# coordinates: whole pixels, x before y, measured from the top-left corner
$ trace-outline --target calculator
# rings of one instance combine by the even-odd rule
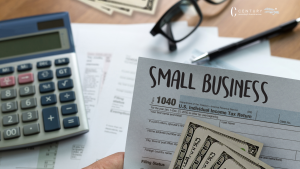
[[[0,22],[0,103],[1,108],[0,119],[0,150],[6,150],[31,146],[52,142],[88,132],[89,130],[84,103],[78,67],[77,59],[73,40],[69,16],[67,12],[58,13],[35,16],[3,21]]]

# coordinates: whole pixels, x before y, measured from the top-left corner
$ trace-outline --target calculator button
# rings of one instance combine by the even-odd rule
[[[73,88],[73,80],[71,79],[65,79],[67,80],[62,80],[58,81],[58,89],[61,90],[69,89]]]
[[[35,93],[35,87],[33,86],[23,86],[25,87],[20,87],[19,94],[20,92],[20,96],[25,96],[34,95]]]
[[[41,62],[37,62],[37,68],[46,68],[51,67],[51,61],[39,61]]]
[[[38,72],[38,80],[40,81],[49,80],[53,79],[53,74],[52,70],[44,70],[46,71],[42,71]]]
[[[64,128],[71,128],[80,126],[79,118],[76,116],[75,117],[71,117],[63,119],[63,122]]]
[[[11,139],[15,138],[20,137],[20,129],[19,127],[15,127],[13,128],[7,129],[3,131],[3,136],[5,140]]]
[[[77,105],[75,104],[68,104],[70,105],[65,105],[61,107],[61,111],[63,115],[77,114],[76,113],[78,112],[77,107]]]
[[[9,89],[1,91],[1,99],[4,100],[16,98],[17,94],[16,89]]]
[[[30,63],[26,63],[28,64],[24,64],[18,65],[17,69],[19,73],[20,72],[30,70],[32,69],[32,64]]]
[[[16,111],[18,109],[18,105],[16,101],[12,101],[10,102],[2,103],[1,108],[3,113],[8,112]]]
[[[40,133],[40,128],[38,123],[34,124],[25,125],[23,128],[23,132],[24,136],[26,136]]]
[[[58,109],[57,107],[49,107],[51,108],[46,108],[42,110],[43,120],[44,124],[44,128],[45,132],[54,131],[54,130],[58,130],[62,127],[60,127],[60,122],[59,118]]]
[[[6,67],[4,68],[0,68],[0,75],[2,75],[12,73],[14,72],[14,67]]]
[[[71,69],[68,67],[64,68],[58,69],[57,68],[56,73],[57,78],[68,77],[72,76],[71,75]]]
[[[37,106],[36,98],[31,98],[27,99],[21,100],[21,109],[24,109],[33,108]]]
[[[46,95],[41,97],[41,103],[43,106],[48,105],[56,104],[57,102],[56,95],[54,94],[50,94],[52,95]]]
[[[41,93],[51,92],[55,90],[55,87],[54,82],[46,82],[48,83],[43,83],[39,85],[40,94]]]
[[[34,79],[33,73],[26,73],[18,75],[18,80],[19,84],[22,84],[31,83],[35,80]]]
[[[0,78],[0,87],[4,88],[5,87],[14,86],[15,84],[15,77],[13,76],[6,76],[8,77],[4,77]]]
[[[37,111],[28,111],[30,112],[26,112],[22,113],[22,120],[23,122],[27,122],[34,121],[38,119],[38,115]]]
[[[75,99],[75,93],[73,91],[69,91],[69,92],[60,93],[60,102],[65,102],[74,101]]]
[[[62,58],[60,59],[56,59],[55,61],[55,65],[65,65],[69,63],[69,58]]]
[[[13,115],[4,116],[2,120],[3,126],[7,126],[17,124],[19,123],[19,118],[18,114],[11,114]]]

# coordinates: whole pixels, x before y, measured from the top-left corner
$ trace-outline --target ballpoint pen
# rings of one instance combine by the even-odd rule
[[[265,39],[276,36],[280,34],[291,30],[296,27],[299,22],[300,22],[300,18],[298,18],[296,19],[280,25],[276,27],[263,32],[250,37],[235,43],[233,43],[215,50],[208,52],[205,53],[193,59],[192,62],[194,63],[201,60],[208,60],[206,59],[212,60],[220,56],[233,51],[244,46],[248,45],[252,43],[260,40]]]

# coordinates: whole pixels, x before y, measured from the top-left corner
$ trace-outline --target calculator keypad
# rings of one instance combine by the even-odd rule
[[[38,120],[38,113],[35,109],[34,111],[30,111],[22,113],[22,121],[25,122],[35,121]]]
[[[12,101],[10,102],[2,103],[1,108],[1,109],[3,113],[15,111],[18,109],[18,105],[16,101]]]
[[[35,87],[33,86],[23,86],[25,87],[20,87],[20,88],[19,92],[21,97],[24,96],[28,96],[36,94],[35,93]]]
[[[9,74],[14,72],[14,67],[3,67],[5,68],[0,68],[0,75],[2,75]]]
[[[18,76],[18,80],[19,84],[24,84],[31,83],[35,80],[34,79],[33,73],[23,73],[25,74],[21,74]]]
[[[13,76],[9,76],[1,78],[0,79],[0,87],[3,88],[13,86],[15,85],[15,77]]]
[[[76,100],[75,99],[75,93],[73,91],[69,91],[69,92],[60,93],[59,98],[60,96],[60,102],[68,102]]]
[[[80,126],[79,118],[76,116],[73,117],[65,118],[63,121],[64,128],[72,128]]]
[[[70,77],[71,75],[71,69],[69,67],[65,67],[65,68],[58,69],[56,70],[56,74],[57,78]]]
[[[40,128],[38,123],[36,123],[34,124],[25,125],[23,128],[24,137],[25,136],[32,135],[40,133]]]
[[[10,115],[4,116],[2,120],[3,126],[7,126],[17,124],[19,123],[19,118],[18,114],[14,114]]]
[[[22,100],[21,101],[20,105],[21,103],[21,109],[26,109],[33,108],[37,106],[37,103],[36,98],[31,98]]]
[[[59,90],[72,89],[74,87],[73,82],[73,80],[71,79],[64,79],[66,80],[62,80],[58,81],[58,88]]]
[[[58,109],[57,107],[51,107],[49,108],[44,108],[42,111],[43,120],[44,124],[44,128],[45,132],[48,132],[58,130],[62,127],[60,127],[60,122],[59,118]]]
[[[76,55],[65,57],[54,56],[36,59],[38,61],[21,61],[13,66],[8,64],[0,67],[0,123],[0,150],[10,149],[35,143],[45,142],[66,137],[66,135],[77,135],[88,131],[87,121],[84,109],[84,104],[80,102],[83,99],[76,99],[76,96],[81,97],[80,79],[78,74],[76,61]]]
[[[43,61],[37,62],[37,68],[47,68],[51,67],[51,61],[49,60],[47,61]]]
[[[54,94],[49,94],[51,95],[46,95],[41,97],[41,105],[43,106],[52,105],[57,103],[56,95]]]
[[[53,79],[53,74],[52,70],[46,70],[38,72],[38,80],[41,81],[49,80]]]
[[[40,93],[44,93],[51,92],[55,91],[55,86],[53,82],[46,82],[48,83],[43,83],[39,85],[39,87]]]
[[[75,104],[67,104],[69,105],[65,105],[61,107],[61,111],[63,115],[77,114],[76,113],[78,112],[77,107],[77,105]]]
[[[11,139],[15,138],[20,137],[20,128],[18,127],[13,127],[15,128],[10,128],[3,131],[3,136],[5,140]]]
[[[62,58],[60,59],[56,59],[55,61],[55,65],[65,65],[69,64],[69,58]]]
[[[32,64],[30,63],[28,63],[26,64],[17,65],[19,66],[17,68],[18,72],[27,71],[32,69]]]
[[[16,89],[8,89],[1,91],[1,99],[3,100],[12,99],[17,97],[17,94]]]

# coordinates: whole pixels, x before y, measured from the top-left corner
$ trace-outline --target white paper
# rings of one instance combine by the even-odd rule
[[[115,52],[115,57],[123,58],[127,55],[135,57],[142,56],[165,60],[172,60],[174,57],[177,61],[188,63],[195,49],[201,52],[209,51],[230,43],[240,40],[240,38],[228,38],[218,37],[218,29],[215,27],[201,27],[190,37],[178,44],[178,50],[173,53],[169,53],[166,39],[159,35],[152,37],[149,32],[155,24],[151,23],[149,24],[119,25],[101,24],[72,24],[73,34],[79,63],[81,78],[84,78],[84,74],[87,66],[87,57],[91,54],[99,55],[108,54],[112,56]],[[268,74],[278,76],[299,79],[299,61],[288,59],[275,57],[271,57],[268,40],[258,46],[253,46],[247,49],[237,51],[239,54],[232,53],[227,56],[221,57],[209,64],[214,67]],[[54,149],[57,154],[48,167],[55,168],[79,168],[80,158],[84,161],[88,158],[87,163],[83,162],[82,167],[90,164],[88,160],[92,159],[92,162],[97,159],[101,158],[118,151],[124,151],[124,142],[126,134],[120,133],[122,135],[117,136],[113,134],[106,135],[108,139],[113,141],[107,144],[109,146],[101,156],[93,158],[91,153],[84,154],[84,147],[89,145],[90,149],[95,149],[99,152],[106,144],[101,144],[102,139],[95,145],[89,142],[85,144],[87,141],[91,140],[90,135],[94,135],[90,124],[90,132],[86,134],[59,142],[58,147]],[[43,153],[48,149],[46,145],[41,151],[39,146],[35,146],[34,151],[20,150],[15,150],[7,152],[0,152],[0,169],[14,169],[17,167],[36,167],[47,162]],[[93,112],[99,113],[99,118],[93,117],[93,113],[87,114],[91,124],[94,119],[98,125],[94,128],[99,129],[96,133],[106,131],[101,129],[100,125],[105,122],[107,112],[102,111],[104,105],[99,105],[102,109],[95,107]],[[92,102],[90,102],[91,108],[99,99],[96,98],[97,94],[103,90],[103,86],[99,83],[99,87],[95,87],[95,93],[90,93]],[[120,115],[114,123],[121,124],[117,127],[126,128],[128,124],[128,118],[121,119],[125,115]],[[178,25],[183,29],[189,29],[186,22],[182,22]],[[130,110],[131,103],[127,101],[125,109]],[[107,101],[106,107],[110,107],[113,99]],[[95,69],[103,67],[100,63]],[[9,161],[18,160],[18,163],[13,163]],[[109,90],[113,90],[113,87],[105,87]],[[118,76],[116,75],[113,70],[112,76]],[[123,60],[120,58],[120,67]],[[249,57],[246,61],[244,55]],[[98,119],[104,121],[100,123]],[[95,79],[101,79],[101,76]],[[109,65],[107,71],[109,71]],[[107,85],[113,84],[113,82]]]
[[[112,148],[115,141],[120,133],[127,132],[128,121],[130,112],[132,95],[135,75],[137,57],[142,56],[182,62],[190,62],[192,56],[193,46],[189,46],[193,41],[194,45],[209,45],[205,39],[210,38],[217,38],[217,31],[213,28],[200,28],[194,33],[202,38],[191,39],[177,45],[183,50],[170,54],[169,53],[166,40],[162,41],[154,38],[146,34],[131,33],[117,32],[113,34],[121,40],[117,42],[106,32],[104,33],[98,32],[105,41],[98,41],[98,45],[102,46],[106,51],[113,50],[118,47],[118,51],[113,52],[110,70],[107,75],[105,83],[103,87],[103,92],[99,101],[98,108],[102,113],[95,114],[94,119],[98,119],[97,123],[91,123],[92,128],[100,129],[90,137],[94,137],[87,141],[83,157],[80,163],[81,168],[85,167],[109,154],[111,149],[117,152],[125,149],[119,145],[120,149],[116,148]],[[187,27],[186,22],[177,25],[185,29],[192,29]],[[85,33],[87,39],[88,38],[94,36],[93,32]],[[130,44],[124,42],[125,39],[130,39]],[[153,25],[149,25],[149,31]],[[192,53],[187,56],[184,53]],[[134,50],[135,55],[131,55]],[[214,44],[211,40],[210,45]],[[112,42],[115,46],[111,46]],[[102,143],[98,143],[100,139]],[[125,140],[124,138],[119,140]]]
[[[138,168],[161,169],[168,168],[174,152],[176,148],[176,144],[165,144],[165,142],[177,142],[182,131],[182,124],[184,124],[188,115],[198,119],[260,142],[264,144],[260,157],[260,160],[275,168],[297,168],[300,162],[297,152],[300,147],[298,143],[300,139],[297,133],[300,132],[299,115],[300,105],[299,103],[300,85],[299,81],[263,75],[253,74],[227,70],[152,60],[140,57],[137,73],[126,145],[124,169]],[[241,89],[237,89],[237,94],[229,95],[229,91],[235,91],[237,87],[229,88],[232,83],[232,79],[244,82],[244,88],[248,82],[248,87]],[[228,77],[217,92],[217,87],[212,85],[213,77],[219,82],[219,77],[223,78]],[[158,84],[159,72],[160,68],[164,75],[169,69],[171,73],[164,80],[161,75],[160,85]],[[205,81],[209,81],[211,85],[211,89],[207,92],[209,84]],[[161,140],[150,142],[146,140],[150,138],[152,140]],[[170,86],[168,86],[168,77],[171,79]],[[256,82],[256,89],[252,86]],[[224,84],[228,87],[226,92]],[[182,72],[186,75],[183,79]],[[180,87],[183,83],[185,87]],[[159,121],[162,123],[158,123],[153,121]],[[177,69],[180,73],[176,74]],[[212,76],[209,80],[208,75]],[[178,84],[178,89],[175,84]]]
[[[113,43],[115,48],[118,48],[119,54],[115,53],[115,57],[117,57],[117,69],[111,68],[114,72],[108,75],[117,81],[106,81],[108,86],[104,85],[104,90],[111,91],[115,89],[114,83],[118,83],[116,77],[119,77],[118,69],[123,66],[124,58],[127,56],[143,56],[152,58],[168,60],[176,58],[178,62],[184,62],[188,63],[190,57],[188,53],[192,54],[195,49],[202,51],[209,51],[214,49],[240,40],[240,38],[221,38],[217,36],[217,31],[207,31],[206,33],[209,37],[201,34],[201,28],[200,31],[196,33],[198,35],[197,38],[189,40],[189,38],[184,42],[178,44],[179,49],[176,53],[169,54],[166,41],[162,37],[158,38],[148,37],[147,34],[138,34],[128,33],[124,36],[122,32],[119,33],[115,32],[114,35],[119,38],[122,42],[117,42],[106,36],[100,32],[98,34],[108,40],[100,44],[107,49],[112,48],[109,44]],[[105,126],[101,126],[101,122],[97,123],[95,128],[102,129],[97,132],[106,135],[95,134],[96,138],[90,140],[102,140],[94,143],[90,142],[86,144],[88,147],[79,166],[84,167],[110,154],[125,150],[120,146],[114,146],[118,140],[123,140],[115,133],[122,133],[127,125],[128,119],[125,115],[117,114],[113,117],[107,115],[110,111],[111,106],[113,99],[106,100],[105,104],[99,104],[99,110],[103,111],[103,114],[97,114],[102,116],[95,117],[95,119],[101,119],[106,124],[118,124],[116,125],[110,125],[106,130],[115,132],[109,132],[103,133]],[[258,45],[254,45],[239,51],[239,55],[233,53],[216,60],[212,62],[214,67],[253,72],[258,72],[263,69],[263,65],[256,68],[255,64],[249,66],[248,62],[250,61],[256,63],[262,60],[262,64],[269,63],[271,57],[270,55],[269,42],[266,41]],[[273,72],[273,75],[277,75],[273,71],[274,69],[264,70],[266,74]],[[131,43],[127,44],[122,40],[129,39]],[[287,76],[287,71],[281,72],[283,76]],[[241,57],[236,61],[234,61],[233,57]],[[129,105],[132,103],[128,101],[124,104]],[[112,91],[107,96],[114,95]],[[116,132],[117,129],[121,129],[122,132]],[[106,141],[101,138],[105,138],[112,141]],[[113,60],[111,64],[116,64]],[[125,106],[127,112],[129,108]],[[202,38],[207,41],[201,41]],[[187,45],[192,43],[193,41],[193,45]],[[248,67],[248,69],[244,69],[244,67]],[[136,67],[133,64],[132,67]]]

